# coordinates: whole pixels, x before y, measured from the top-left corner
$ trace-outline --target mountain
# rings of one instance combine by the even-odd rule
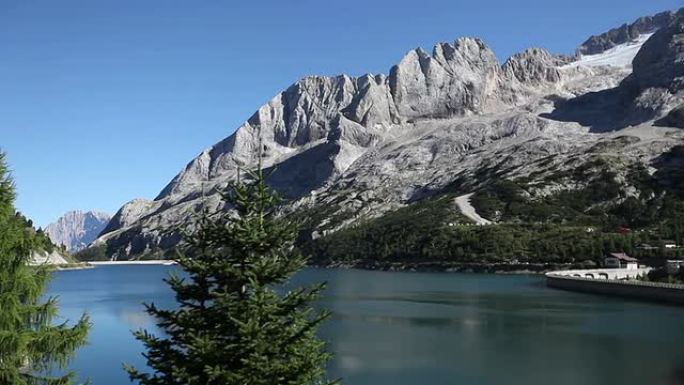
[[[85,248],[93,241],[94,241],[109,222],[111,218],[110,214],[92,211],[85,212],[81,211],[71,211],[62,216],[55,222],[48,225],[45,229],[46,232],[54,244],[63,245],[71,252],[76,252]]]
[[[630,24],[624,24],[605,33],[598,35],[592,36],[577,48],[577,53],[581,55],[589,55],[601,53],[618,45],[624,44],[639,38],[640,36],[653,33],[657,30],[666,27],[674,21],[676,14],[673,12],[664,12],[651,16],[642,17]]]
[[[224,209],[219,192],[235,179],[239,168],[255,168],[261,153],[269,184],[288,199],[281,212],[306,220],[302,243],[323,243],[343,230],[370,223],[392,224],[382,219],[452,212],[447,223],[469,223],[469,219],[459,214],[452,198],[467,196],[494,223],[593,222],[610,218],[629,220],[607,212],[631,197],[643,205],[659,203],[651,200],[677,194],[678,173],[667,173],[683,160],[684,133],[680,128],[684,103],[684,48],[684,9],[641,19],[588,40],[578,48],[578,56],[555,55],[542,48],[532,48],[512,56],[502,64],[484,42],[476,38],[461,38],[452,43],[438,43],[430,53],[419,48],[411,51],[385,75],[306,77],[271,99],[230,136],[199,154],[152,201],[136,199],[120,209],[93,245],[104,248],[108,257],[116,259],[138,258],[143,255],[162,255],[181,241],[176,226],[192,224],[192,217],[203,205],[212,209]],[[539,213],[541,201],[550,217],[511,214],[512,203]],[[639,170],[646,170],[649,186],[632,177]],[[617,195],[606,194],[602,183],[607,178]],[[426,203],[439,201],[439,212],[425,207]],[[561,199],[572,192],[574,207]],[[604,211],[599,214],[586,214],[597,207]]]

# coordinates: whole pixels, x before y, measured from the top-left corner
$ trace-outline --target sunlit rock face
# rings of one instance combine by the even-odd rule
[[[580,56],[555,55],[542,48],[533,48],[512,56],[502,64],[485,42],[475,38],[460,38],[454,42],[437,44],[430,53],[418,48],[409,52],[385,75],[307,77],[295,83],[262,106],[230,136],[199,154],[168,184],[154,201],[133,200],[117,213],[96,243],[106,245],[111,258],[125,259],[172,249],[181,239],[176,228],[191,228],[195,213],[202,209],[222,209],[224,205],[219,192],[238,177],[240,170],[255,168],[260,163],[268,171],[268,183],[287,199],[282,213],[315,212],[319,235],[442,192],[448,187],[466,193],[492,178],[528,176],[532,179],[577,166],[577,160],[599,143],[615,157],[647,164],[682,141],[680,131],[666,122],[679,120],[677,113],[666,119],[671,110],[683,103],[681,87],[681,13],[672,12],[641,19],[628,26],[626,35],[612,31],[586,42],[578,49]],[[555,191],[573,186],[552,186]],[[632,140],[613,140],[628,135]]]
[[[45,230],[53,243],[57,245],[63,245],[71,252],[76,252],[82,250],[95,240],[109,222],[110,218],[110,214],[92,211],[85,212],[81,211],[73,211],[67,213],[55,222],[47,226]]]

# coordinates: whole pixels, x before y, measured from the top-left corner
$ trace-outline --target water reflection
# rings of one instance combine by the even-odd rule
[[[143,328],[148,328],[152,325],[154,320],[151,316],[144,312],[127,310],[123,311],[119,314],[119,318],[130,328],[135,330]]]
[[[321,336],[327,340],[336,357],[329,367],[332,376],[345,378],[345,384],[513,384],[659,384],[682,383],[684,329],[680,327],[684,309],[548,290],[537,277],[441,274],[389,273],[357,271],[310,270],[297,277],[295,285],[328,280],[328,290],[319,305],[334,311],[332,319],[322,327]],[[79,354],[75,367],[90,377],[96,385],[124,384],[128,381],[120,366],[122,361],[142,366],[141,345],[130,336],[130,329],[153,328],[152,319],[143,312],[142,301],[153,301],[163,307],[173,306],[173,296],[161,281],[170,268],[162,266],[121,266],[58,274],[51,290],[61,296],[62,308],[68,318],[75,318],[84,310],[91,314],[95,324],[90,345]]]

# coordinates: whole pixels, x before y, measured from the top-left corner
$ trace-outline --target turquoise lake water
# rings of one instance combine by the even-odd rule
[[[320,333],[336,356],[329,369],[331,377],[342,377],[343,384],[358,385],[524,384],[528,385],[659,384],[680,384],[684,375],[684,308],[659,305],[547,289],[541,277],[424,273],[395,273],[352,270],[327,270],[307,269],[296,278],[297,283],[328,281],[328,290],[320,304],[335,313]],[[84,311],[90,314],[94,324],[88,346],[80,350],[72,367],[95,385],[122,385],[130,382],[121,368],[123,362],[143,367],[142,346],[132,338],[130,331],[141,328],[154,329],[152,321],[143,311],[142,302],[152,302],[162,307],[174,306],[173,295],[161,281],[173,267],[161,266],[108,266],[87,270],[56,272],[49,294],[59,296],[62,317],[75,320]]]

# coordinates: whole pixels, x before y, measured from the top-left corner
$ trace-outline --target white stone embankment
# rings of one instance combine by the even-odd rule
[[[132,260],[130,261],[97,261],[89,262],[89,264],[96,266],[121,265],[173,265],[177,263],[172,260],[148,260],[140,261]]]
[[[652,269],[649,268],[640,268],[636,269],[599,269],[559,271],[545,273],[547,286],[558,289],[595,294],[617,296],[625,298],[684,305],[684,285],[642,281],[635,279],[639,276],[646,274]]]
[[[50,252],[44,251],[34,251],[31,256],[30,265],[62,265],[70,263],[58,252],[54,251]]]

